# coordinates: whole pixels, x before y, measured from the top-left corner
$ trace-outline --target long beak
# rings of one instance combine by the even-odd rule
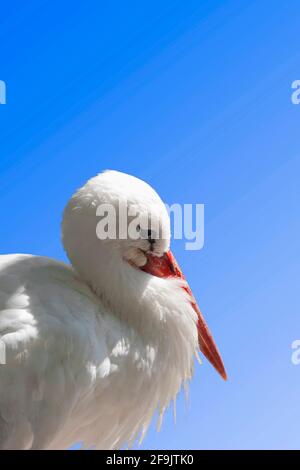
[[[201,351],[225,381],[227,380],[227,376],[223,362],[219,352],[208,327],[204,318],[195,300],[190,288],[187,283],[187,287],[183,288],[187,291],[191,298],[191,303],[198,317],[198,330],[199,346]],[[146,265],[141,269],[144,271],[155,276],[163,278],[168,278],[172,277],[184,279],[185,278],[171,251],[167,251],[161,258],[150,254],[147,257],[148,260]]]

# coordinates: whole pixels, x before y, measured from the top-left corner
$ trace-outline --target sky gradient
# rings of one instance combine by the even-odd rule
[[[90,177],[105,169],[115,169],[133,174],[151,183],[167,203],[205,203],[205,244],[201,251],[185,251],[183,241],[175,240],[172,246],[219,346],[228,372],[228,383],[223,382],[208,364],[196,365],[187,408],[182,393],[178,398],[176,427],[171,412],[167,412],[161,432],[157,434],[153,424],[141,447],[145,449],[300,449],[300,366],[292,365],[292,341],[300,339],[299,256],[299,195],[300,154],[299,146],[300,105],[291,104],[292,82],[300,78],[299,4],[296,0],[194,1],[165,0],[114,2],[90,0],[82,2],[40,0],[16,1],[0,5],[0,79],[6,82],[8,103],[0,106],[0,161],[1,253],[32,253],[66,260],[60,241],[60,224],[63,207],[72,193]]]

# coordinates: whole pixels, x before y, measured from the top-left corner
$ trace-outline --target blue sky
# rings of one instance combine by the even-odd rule
[[[7,84],[7,105],[0,105],[0,149],[1,253],[18,252],[40,254],[65,260],[59,237],[61,214],[65,203],[75,189],[101,170],[111,168],[131,173],[150,182],[167,203],[205,203],[205,246],[200,252],[185,251],[183,241],[174,241],[173,248],[213,332],[226,364],[229,380],[224,384],[206,362],[196,368],[190,391],[190,403],[187,410],[182,395],[178,399],[176,427],[171,412],[167,413],[161,432],[157,435],[153,425],[141,448],[164,449],[300,448],[300,367],[291,363],[291,342],[300,338],[299,261],[299,182],[300,162],[299,141],[300,107],[291,103],[291,82],[300,78],[299,5],[296,0],[195,1],[183,2],[178,0],[110,2],[90,0],[82,2],[40,0],[16,1],[0,5],[0,78]]]

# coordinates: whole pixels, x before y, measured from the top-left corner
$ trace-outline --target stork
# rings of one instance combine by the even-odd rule
[[[0,449],[64,449],[75,442],[82,441],[99,449],[118,449],[144,436],[154,413],[158,410],[161,418],[170,401],[175,400],[180,388],[189,382],[193,374],[194,359],[199,348],[224,379],[226,374],[222,360],[208,328],[189,287],[170,249],[170,221],[165,205],[151,186],[137,178],[117,171],[106,171],[91,179],[72,196],[65,209],[62,224],[62,242],[72,265],[41,256],[18,254],[0,256],[0,341],[5,350],[5,364],[0,365]],[[115,208],[118,219],[120,201],[135,208],[145,221],[150,213],[164,237],[147,230],[146,237],[101,238],[97,234],[97,208],[104,204]]]

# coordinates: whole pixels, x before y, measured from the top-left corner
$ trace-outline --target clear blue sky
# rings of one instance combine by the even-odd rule
[[[173,247],[220,347],[230,378],[225,384],[206,362],[198,366],[190,390],[190,409],[186,410],[182,396],[178,400],[177,423],[174,427],[171,413],[167,413],[161,432],[156,434],[153,425],[143,444],[143,448],[159,449],[300,448],[300,367],[291,363],[291,342],[300,338],[299,259],[299,238],[300,106],[291,104],[291,83],[300,77],[300,23],[299,2],[275,0],[212,0],[116,1],[110,2],[87,0],[83,2],[48,0],[18,1],[1,3],[0,22],[0,79],[7,83],[7,105],[0,105],[0,162],[1,252],[25,252],[65,259],[59,237],[61,212],[70,194],[88,178],[107,167],[129,172],[150,182],[168,203],[205,203],[205,247],[199,252],[185,251],[183,242],[175,241]]]

